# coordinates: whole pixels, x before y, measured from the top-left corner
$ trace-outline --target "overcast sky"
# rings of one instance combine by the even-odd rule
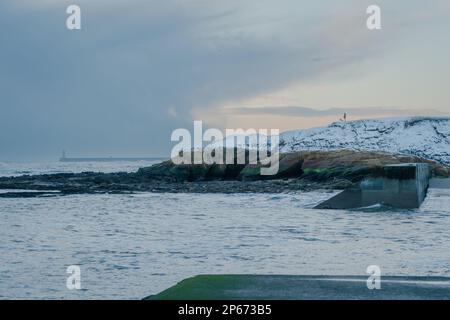
[[[191,128],[194,119],[219,128],[252,127],[291,129],[323,125],[338,119],[338,114],[345,110],[351,119],[422,114],[437,115],[450,113],[450,0],[371,1],[229,0],[200,1],[182,0],[70,0],[1,0],[0,8],[0,160],[57,159],[62,149],[75,156],[138,156],[167,155],[173,145],[170,141],[171,131],[180,127]],[[82,30],[71,31],[66,28],[66,7],[71,4],[80,5],[82,12]],[[371,4],[378,4],[382,10],[382,30],[370,31],[366,28],[366,8]]]

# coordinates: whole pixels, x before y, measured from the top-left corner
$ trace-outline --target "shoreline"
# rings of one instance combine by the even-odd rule
[[[90,186],[81,186],[77,188],[69,185],[54,185],[54,189],[47,185],[43,190],[39,190],[39,185],[33,185],[33,189],[24,189],[23,181],[15,188],[11,186],[5,189],[0,181],[0,191],[4,190],[7,192],[0,192],[0,198],[19,198],[59,196],[82,194],[122,194],[151,193],[174,193],[221,194],[247,194],[254,193],[277,194],[297,192],[305,192],[321,190],[328,191],[343,190],[354,185],[344,180],[337,180],[325,183],[294,179],[287,180],[273,180],[244,182],[238,181],[213,181],[191,182],[180,182],[172,183],[160,182],[148,183],[144,185],[119,186],[115,185],[101,186],[97,188]]]
[[[335,151],[296,152],[280,154],[279,169],[275,175],[265,176],[260,174],[262,166],[258,164],[233,164],[229,165],[221,164],[203,164],[195,165],[186,164],[176,165],[170,160],[142,168],[132,173],[122,172],[106,173],[98,172],[64,173],[33,175],[26,175],[11,177],[0,177],[0,190],[11,190],[0,194],[1,198],[48,196],[53,195],[58,191],[58,195],[107,193],[114,194],[124,194],[136,192],[171,193],[282,193],[300,191],[329,190],[343,190],[357,188],[360,182],[369,177],[379,177],[383,175],[383,167],[387,165],[411,163],[428,163],[433,173],[433,177],[440,178],[450,178],[450,168],[437,162],[412,156],[390,154],[384,153],[343,150]],[[12,190],[21,190],[16,192]]]

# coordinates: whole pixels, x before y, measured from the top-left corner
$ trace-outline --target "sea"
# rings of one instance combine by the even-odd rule
[[[450,190],[430,188],[428,197],[419,210],[394,210],[380,205],[356,210],[314,210],[313,206],[337,193],[332,191],[296,192],[281,194],[161,194],[155,193],[78,195],[25,198],[0,198],[0,299],[139,299],[160,292],[186,278],[200,274],[278,274],[301,275],[366,275],[367,266],[378,265],[383,275],[450,276]],[[107,172],[125,171],[132,172],[153,162],[62,163],[58,162],[24,163],[0,163],[0,176],[15,176],[25,174],[94,171]],[[80,269],[80,290],[68,285],[70,265]]]

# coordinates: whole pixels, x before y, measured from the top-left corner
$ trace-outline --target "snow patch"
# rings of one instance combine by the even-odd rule
[[[366,151],[378,151],[413,155],[440,162],[446,165],[450,165],[450,118],[414,117],[412,118],[396,118],[365,120],[361,120],[349,122],[335,122],[326,127],[285,132],[280,135],[280,148],[282,152],[348,149]]]

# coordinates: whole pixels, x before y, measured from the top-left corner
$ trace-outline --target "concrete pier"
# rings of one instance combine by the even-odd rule
[[[424,163],[411,163],[413,164],[390,165],[383,167],[379,177],[372,177],[364,179],[360,184],[359,189],[346,190],[332,198],[318,205],[316,209],[346,209],[364,207],[380,204],[398,208],[419,208],[426,196],[430,181],[431,175],[431,171],[429,165]]]

